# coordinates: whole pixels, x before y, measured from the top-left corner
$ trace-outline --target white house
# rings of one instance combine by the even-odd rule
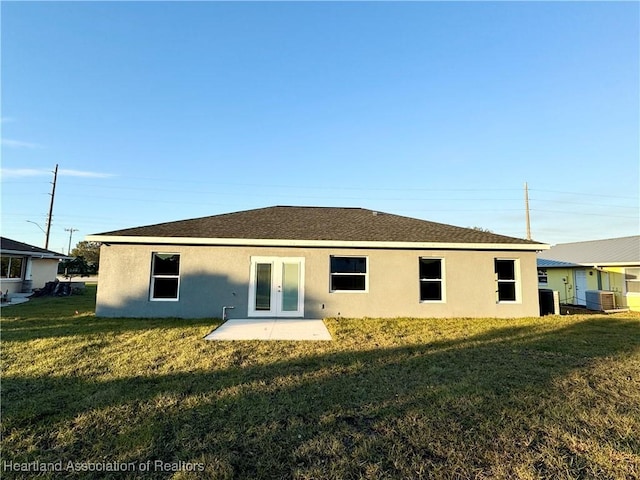
[[[37,288],[42,288],[47,283],[56,279],[59,261],[67,257],[59,253],[27,244],[0,236],[0,287],[2,294],[23,293],[28,293]]]

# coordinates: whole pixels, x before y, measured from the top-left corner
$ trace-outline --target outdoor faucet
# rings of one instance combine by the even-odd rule
[[[232,306],[223,306],[222,311],[222,320],[225,321],[227,320],[227,309],[233,309],[236,307]]]

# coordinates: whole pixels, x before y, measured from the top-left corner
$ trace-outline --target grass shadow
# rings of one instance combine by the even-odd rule
[[[94,313],[96,293],[96,285],[88,285],[84,293],[63,297],[36,297],[26,303],[9,307],[3,307],[1,324],[4,341],[21,341],[25,342],[37,339],[48,339],[92,335],[115,335],[130,332],[141,332],[153,329],[182,329],[186,327],[208,327],[212,329],[220,324],[221,320],[213,318],[193,319],[165,318],[118,318],[96,317]]]
[[[587,438],[620,454],[620,465],[609,459],[610,467],[587,447],[577,448],[566,438],[582,438],[572,430],[573,419],[597,410],[588,402],[602,403],[597,387],[581,391],[587,401],[566,399],[562,382],[575,377],[576,382],[590,375],[589,370],[617,359],[637,355],[640,345],[640,323],[607,317],[594,317],[543,330],[532,324],[491,329],[461,338],[381,347],[365,342],[357,349],[342,346],[340,340],[318,348],[280,341],[267,346],[253,342],[202,342],[192,359],[202,363],[202,355],[217,359],[218,364],[192,371],[156,372],[146,370],[140,375],[109,378],[82,376],[11,376],[3,378],[2,389],[4,455],[14,461],[86,460],[105,458],[139,462],[151,460],[204,462],[206,469],[198,478],[525,478],[530,477],[597,478],[599,472],[615,478],[617,472],[640,472],[639,439],[632,431],[611,441],[611,428],[600,427]],[[293,351],[291,358],[263,357],[268,348]],[[633,405],[614,418],[626,418],[630,427],[639,406]],[[157,471],[148,477],[167,478]],[[632,391],[626,383],[619,391]],[[596,391],[595,401],[586,395]]]

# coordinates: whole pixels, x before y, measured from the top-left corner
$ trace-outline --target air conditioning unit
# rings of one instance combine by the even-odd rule
[[[615,299],[614,292],[608,291],[595,290],[585,291],[586,299],[586,308],[590,310],[601,311],[611,310],[615,309]]]

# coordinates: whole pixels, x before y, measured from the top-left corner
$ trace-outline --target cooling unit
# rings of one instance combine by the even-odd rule
[[[615,309],[615,299],[614,292],[597,290],[590,291],[586,291],[586,308],[590,310],[601,311],[611,310]]]

